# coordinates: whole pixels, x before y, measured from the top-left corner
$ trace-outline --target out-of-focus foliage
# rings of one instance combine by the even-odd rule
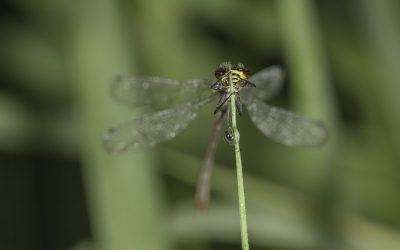
[[[233,149],[222,142],[218,151],[213,179],[211,208],[203,214],[195,211],[193,197],[197,174],[213,124],[212,105],[202,108],[198,118],[180,136],[156,149],[115,156],[106,155],[99,138],[105,129],[132,116],[132,111],[111,101],[108,91],[110,82],[116,74],[153,75],[178,79],[211,78],[216,67],[221,61],[242,61],[253,72],[273,64],[283,65],[287,72],[284,91],[272,104],[295,110],[315,119],[323,120],[329,130],[329,141],[318,149],[295,149],[276,144],[263,136],[245,114],[239,120],[245,179],[250,244],[252,249],[347,249],[351,250],[376,249],[400,249],[400,114],[400,69],[400,3],[395,0],[312,1],[308,0],[245,1],[219,0],[157,0],[15,1],[5,0],[0,5],[0,249],[11,250],[34,249],[240,249],[239,227]]]

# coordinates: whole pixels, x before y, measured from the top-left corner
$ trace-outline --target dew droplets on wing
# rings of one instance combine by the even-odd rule
[[[124,76],[120,75],[116,77],[111,85],[111,96],[118,101],[129,105],[130,106],[137,108],[147,107],[153,110],[160,110],[203,96],[211,83],[211,81],[198,79],[182,81],[157,77],[135,76]]]
[[[247,106],[250,118],[254,123],[266,136],[271,138],[278,142],[282,143],[289,146],[315,146],[320,144],[325,141],[326,135],[326,128],[319,123],[306,118],[296,113],[279,108],[270,106],[254,98]]]
[[[142,88],[144,89],[148,89],[150,87],[150,83],[146,81],[145,80],[142,84]]]
[[[264,99],[262,100],[270,99],[277,95],[280,91],[283,85],[284,73],[283,69],[278,66],[271,66],[258,72],[249,78],[249,81],[256,85],[256,88],[247,88],[243,89],[242,94],[244,101],[254,99],[252,98]]]
[[[145,148],[153,147],[154,146],[161,142],[169,140],[176,136],[181,131],[196,117],[196,113],[198,109],[208,103],[212,98],[208,96],[189,102],[178,105],[172,108],[144,115],[138,118],[134,118],[119,125],[110,130],[103,138],[103,140],[105,147],[109,152],[114,153],[122,152],[130,149]]]
[[[175,125],[174,123],[173,130],[175,130],[175,131],[180,129],[180,127],[181,127],[179,123],[176,123]]]

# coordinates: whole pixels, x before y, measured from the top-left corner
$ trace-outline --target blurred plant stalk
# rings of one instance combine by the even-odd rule
[[[102,249],[149,249],[160,250],[169,248],[169,242],[163,230],[163,217],[161,213],[161,198],[158,191],[151,161],[148,154],[136,153],[123,156],[113,156],[107,155],[102,147],[100,138],[104,130],[116,121],[126,119],[128,112],[122,112],[112,102],[108,94],[109,85],[113,77],[119,73],[133,71],[128,58],[133,55],[132,51],[128,51],[123,39],[116,2],[109,0],[89,1],[82,2],[73,9],[71,26],[73,30],[72,44],[70,56],[71,78],[78,98],[74,108],[80,115],[80,122],[82,129],[81,139],[84,180],[88,199],[89,212],[92,229],[96,243]]]

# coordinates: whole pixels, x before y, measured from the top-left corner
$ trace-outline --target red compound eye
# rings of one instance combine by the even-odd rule
[[[218,68],[215,72],[215,76],[218,80],[219,79],[226,73],[226,70],[222,68]]]

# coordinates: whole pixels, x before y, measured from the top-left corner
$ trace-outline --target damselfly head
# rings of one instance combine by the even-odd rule
[[[222,62],[218,67],[216,71],[215,72],[215,77],[219,80],[230,71],[238,71],[243,74],[246,79],[248,78],[248,75],[249,71],[245,66],[243,63],[239,62],[237,64],[233,64],[230,62]]]

